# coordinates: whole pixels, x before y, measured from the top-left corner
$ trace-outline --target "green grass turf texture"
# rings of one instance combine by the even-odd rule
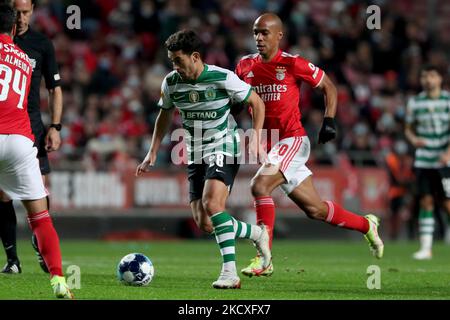
[[[218,278],[221,266],[220,252],[212,237],[211,240],[193,241],[108,242],[96,241],[63,241],[61,245],[63,254],[63,268],[66,272],[68,265],[78,265],[81,270],[81,289],[73,291],[77,299],[134,300],[138,299],[155,300],[187,300],[194,299],[207,300],[216,299],[225,300],[248,299],[252,300],[267,299],[283,300],[324,299],[450,299],[450,246],[440,243],[435,244],[433,260],[427,261],[415,261],[410,257],[419,244],[415,242],[386,243],[385,256],[381,261],[371,256],[366,241],[274,241],[273,258],[275,271],[272,277],[248,278],[241,275],[242,288],[238,290],[219,290],[211,288],[211,283]],[[18,247],[24,273],[17,275],[0,275],[0,299],[54,299],[49,283],[48,276],[41,271],[29,241],[20,241]],[[121,284],[116,278],[116,266],[122,257],[131,252],[141,252],[148,256],[154,264],[156,273],[150,285],[146,287],[132,287]],[[249,241],[239,240],[237,247],[237,264],[238,270],[246,266],[255,252],[253,247]],[[381,289],[368,290],[367,285],[367,268],[371,265],[379,265],[381,272]],[[4,255],[0,253],[0,262],[6,261]]]

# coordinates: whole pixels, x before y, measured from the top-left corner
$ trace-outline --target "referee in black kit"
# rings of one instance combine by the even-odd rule
[[[55,57],[55,51],[51,40],[45,35],[31,29],[29,24],[35,4],[35,0],[12,0],[11,3],[17,11],[16,35],[13,40],[30,58],[33,69],[28,100],[28,111],[30,118],[32,130],[35,137],[35,145],[38,150],[38,156],[42,176],[45,186],[47,182],[46,177],[50,172],[50,168],[47,153],[58,150],[61,144],[60,132],[63,103],[62,91],[60,85],[60,77]],[[21,273],[21,268],[16,248],[16,232],[17,220],[12,201],[2,192],[0,192],[0,234],[7,258],[7,262],[1,273]],[[41,120],[40,101],[40,84],[43,75],[49,95],[49,108],[51,115],[51,124],[47,129]],[[36,251],[41,268],[48,274],[48,270],[42,257],[39,253],[36,240],[33,234],[32,243]]]

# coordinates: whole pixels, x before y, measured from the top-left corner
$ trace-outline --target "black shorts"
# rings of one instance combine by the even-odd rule
[[[205,162],[198,164],[195,163],[188,165],[187,170],[188,174],[189,186],[190,202],[194,201],[202,198],[205,181],[209,179],[216,179],[222,181],[228,188],[230,193],[240,165],[239,163],[239,159],[225,156],[219,154],[204,160]]]
[[[441,198],[450,199],[450,168],[448,167],[437,169],[431,169],[415,168],[415,173],[417,178],[418,190],[419,196],[430,195],[437,196]]]
[[[40,169],[42,175],[46,175],[50,173],[51,171],[47,152],[45,148],[45,143],[46,131],[44,126],[43,125],[41,126],[34,126],[33,129],[33,133],[35,137],[35,146],[38,150],[37,157],[39,161]]]

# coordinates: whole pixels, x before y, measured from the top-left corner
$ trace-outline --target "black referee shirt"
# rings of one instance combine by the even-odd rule
[[[60,85],[60,76],[59,74],[55,56],[55,51],[52,43],[48,37],[43,34],[29,28],[24,34],[14,36],[14,42],[29,56],[33,69],[28,100],[28,114],[29,112],[32,127],[36,128],[36,125],[42,123],[41,119],[40,104],[40,87],[41,77],[44,76],[46,87],[48,89],[52,89]]]

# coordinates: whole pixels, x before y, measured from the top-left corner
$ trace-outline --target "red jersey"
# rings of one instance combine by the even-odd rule
[[[302,82],[306,82],[313,87],[317,87],[320,83],[324,76],[324,72],[319,68],[310,62],[298,56],[291,55],[280,50],[270,62],[263,62],[259,53],[245,56],[240,60],[236,68],[236,74],[243,80],[251,85],[265,103],[265,116],[264,129],[267,129],[270,138],[270,129],[279,129],[279,139],[297,136],[304,136],[306,133],[301,123],[300,98],[300,90]]]
[[[27,137],[34,141],[34,136],[31,130],[30,122],[27,110],[28,99],[27,98],[29,93],[32,69],[28,56],[20,49],[15,45],[10,37],[0,33],[0,134],[19,134]]]

